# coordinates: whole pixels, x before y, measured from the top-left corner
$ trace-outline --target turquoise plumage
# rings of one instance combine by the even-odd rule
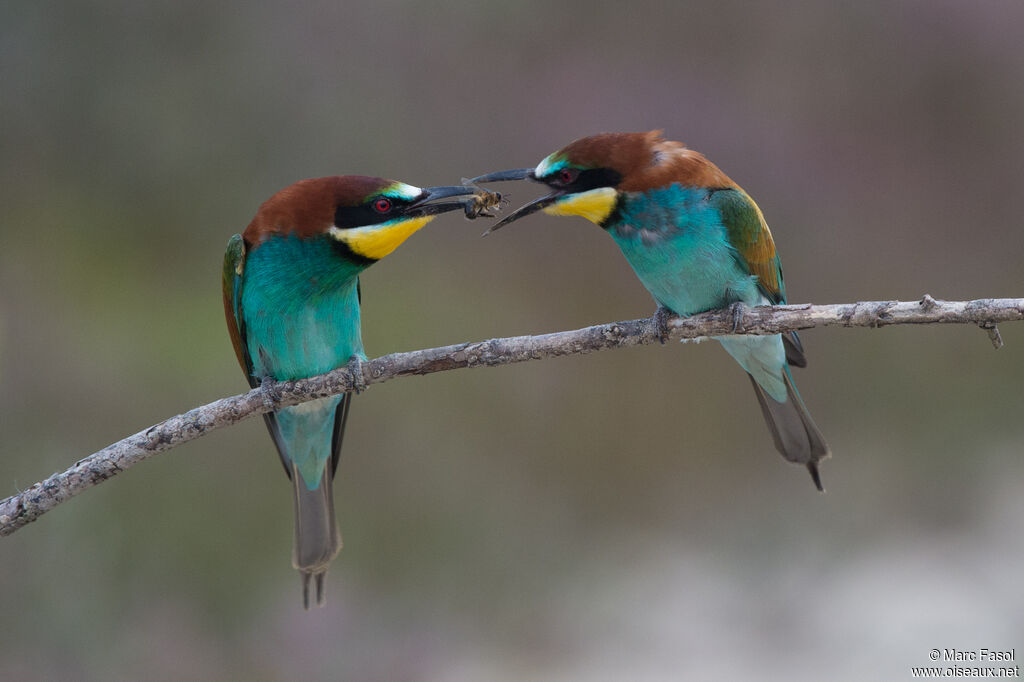
[[[526,178],[547,184],[553,192],[524,206],[495,225],[493,230],[538,210],[557,215],[580,215],[600,225],[612,238],[661,309],[684,316],[741,303],[752,306],[786,303],[785,286],[780,262],[764,216],[750,196],[703,156],[679,143],[663,140],[658,132],[608,134],[582,138],[543,159],[537,167],[494,173],[474,178],[474,183]],[[830,452],[794,385],[789,367],[807,365],[800,340],[794,335],[717,337],[725,349],[748,373],[777,448],[788,460],[806,465],[816,486],[822,490],[817,463]]]
[[[705,188],[682,187],[674,183],[668,187],[622,197],[618,215],[606,228],[640,280],[661,306],[679,315],[688,315],[741,302],[751,306],[785,302],[784,291],[780,290],[771,300],[759,286],[757,278],[751,274],[741,255],[731,243],[719,207],[721,193],[735,194],[735,190],[720,190],[712,193]],[[760,386],[779,403],[786,399],[786,390],[781,369],[785,363],[780,336],[767,337],[722,337],[717,339],[743,368],[755,378]]]
[[[359,274],[440,213],[463,208],[473,218],[483,197],[487,206],[495,204],[494,195],[469,187],[438,187],[423,189],[385,179],[356,176],[340,176],[302,181],[280,191],[263,204],[243,234],[231,237],[225,256],[222,287],[228,327],[238,359],[253,388],[265,381],[287,381],[320,374],[350,362],[366,360],[361,338]],[[304,606],[310,607],[310,582],[315,584],[316,604],[324,604],[324,576],[342,544],[333,509],[333,483],[351,400],[351,393],[274,410],[264,417],[283,464],[293,484],[295,520],[293,563],[302,575]],[[467,195],[470,199],[429,203],[441,198]]]
[[[273,236],[252,252],[246,263],[246,281],[240,307],[246,320],[246,346],[262,350],[251,359],[253,376],[285,381],[320,374],[345,364],[355,357],[365,360],[360,331],[360,310],[358,296],[358,275],[365,267],[354,262],[334,246],[327,234],[307,240],[291,234]],[[342,397],[338,396],[279,410],[276,417],[281,439],[286,443],[289,456],[309,489],[316,489],[332,456],[333,420]],[[282,268],[280,263],[289,263],[290,267]]]

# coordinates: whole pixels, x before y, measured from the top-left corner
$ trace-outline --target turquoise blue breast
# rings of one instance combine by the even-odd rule
[[[357,289],[359,272],[363,269],[344,258],[326,236],[306,240],[291,235],[271,237],[247,255],[243,277],[241,309],[246,331],[246,340],[255,378],[269,376],[279,380],[290,380],[320,374],[343,365],[355,354],[365,359],[361,338],[360,313]],[[278,410],[278,424],[288,450],[287,456],[295,462],[307,486],[312,489],[318,485],[326,462],[330,457],[334,414],[341,397],[337,396]]]
[[[723,308],[738,301],[753,306],[768,302],[744,264],[741,256],[731,245],[719,212],[709,200],[708,190],[701,188],[686,188],[674,185],[667,188],[628,195],[622,200],[616,220],[606,227],[641,281],[658,303],[681,315],[690,315],[712,309]],[[783,375],[785,364],[783,344],[779,335],[764,336],[716,337],[727,351],[776,401],[785,402],[787,395]]]
[[[731,245],[717,209],[708,200],[708,190],[701,188],[689,188],[673,185],[666,188],[626,195],[621,202],[616,219],[606,227],[641,281],[659,303],[679,314],[688,315],[725,306],[738,300],[755,306],[762,299],[755,280],[741,264],[739,255]]]
[[[290,235],[273,237],[252,250],[245,263],[241,308],[246,328],[247,344],[257,378],[267,375],[279,380],[295,379],[323,373],[346,363],[351,355],[363,353],[360,330],[360,314],[357,290],[358,274],[364,268],[353,264],[337,252],[327,236],[306,240]]]

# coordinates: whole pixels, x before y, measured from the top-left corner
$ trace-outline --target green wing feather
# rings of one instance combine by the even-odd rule
[[[222,290],[225,315],[229,333],[237,358],[252,388],[258,384],[252,374],[252,363],[243,339],[244,321],[240,313],[242,278],[246,254],[244,240],[240,234],[235,234],[230,238],[225,252],[222,276]]]
[[[246,253],[244,240],[241,235],[235,234],[229,240],[225,254],[222,275],[222,290],[227,326],[236,355],[251,388],[256,388],[261,382],[254,376],[251,358],[245,339],[245,323],[241,308],[243,277]],[[270,412],[263,414],[265,423],[278,451],[280,459],[287,475],[291,478],[291,469],[275,414]]]
[[[758,278],[759,286],[767,298],[775,304],[786,303],[785,289],[781,266],[771,233],[761,211],[756,204],[741,188],[715,191],[710,198],[719,210],[723,223],[726,228],[730,242],[741,258],[741,264]]]
[[[738,187],[714,191],[710,199],[717,207],[731,243],[736,250],[740,264],[758,279],[758,286],[772,304],[786,304],[785,284],[781,265],[770,230],[760,209],[749,195]],[[806,362],[802,345],[795,332],[782,335],[788,364],[805,368]]]

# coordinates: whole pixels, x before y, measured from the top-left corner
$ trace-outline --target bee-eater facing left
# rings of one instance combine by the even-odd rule
[[[475,183],[527,179],[547,185],[551,192],[511,213],[494,226],[492,230],[538,211],[556,215],[579,215],[595,223],[611,236],[641,281],[658,303],[663,336],[666,312],[686,316],[739,303],[754,306],[786,303],[786,294],[781,265],[766,219],[751,197],[706,157],[678,142],[664,140],[658,131],[642,133],[610,133],[581,138],[544,158],[536,167],[497,172],[475,178]],[[829,449],[793,383],[789,365],[806,366],[803,348],[795,332],[765,336],[732,336],[716,338],[749,375],[776,448],[789,461],[805,465],[818,489],[822,490],[817,463],[829,455]]]
[[[244,232],[229,239],[223,270],[223,295],[228,328],[238,359],[252,388],[266,380],[285,381],[317,375],[351,362],[366,360],[361,338],[359,274],[385,256],[440,213],[464,208],[468,217],[475,217],[479,190],[472,187],[433,187],[424,189],[386,179],[361,176],[336,176],[299,181],[275,194],[263,204]],[[352,394],[348,393],[276,410],[265,415],[266,424],[293,487],[295,522],[293,564],[302,574],[304,608],[310,606],[310,582],[314,582],[316,604],[324,605],[324,576],[342,544],[333,509],[332,481],[337,467]],[[432,203],[441,198],[474,195],[462,200]]]

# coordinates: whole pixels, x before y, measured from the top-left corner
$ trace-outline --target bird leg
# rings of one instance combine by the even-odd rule
[[[269,376],[263,376],[260,387],[263,401],[270,411],[276,411],[281,399],[281,394],[279,382]]]
[[[363,363],[361,359],[358,355],[352,355],[347,364],[347,368],[352,376],[352,391],[357,394],[361,393],[367,386],[362,368]]]
[[[661,344],[664,345],[670,337],[670,331],[668,321],[674,314],[671,310],[663,306],[659,305],[651,319],[654,327],[654,330]]]
[[[732,332],[736,333],[741,326],[741,322],[745,312],[745,306],[743,302],[737,301],[730,306],[730,308],[732,319]]]

